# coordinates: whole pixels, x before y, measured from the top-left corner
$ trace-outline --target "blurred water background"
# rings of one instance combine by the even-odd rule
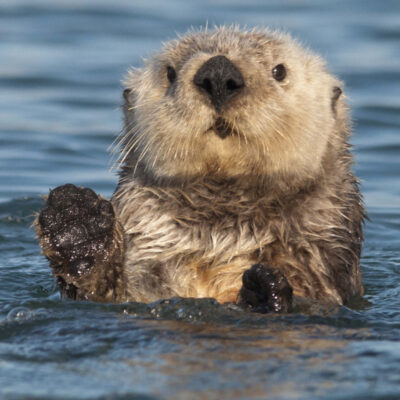
[[[0,400],[95,399],[400,399],[400,2],[385,0],[322,1],[312,0],[185,1],[173,0],[0,0]],[[161,42],[207,22],[209,26],[235,23],[251,26],[268,26],[288,31],[326,58],[332,72],[344,79],[354,121],[353,143],[357,162],[355,169],[362,182],[362,188],[371,221],[367,224],[362,264],[368,307],[358,310],[340,309],[327,316],[317,315],[264,316],[246,313],[206,300],[176,300],[154,304],[103,305],[60,300],[45,259],[41,254],[31,226],[33,216],[43,205],[40,195],[48,192],[48,188],[68,182],[90,187],[109,197],[118,179],[110,170],[108,147],[121,127],[121,78],[129,66],[139,66],[142,58],[158,48]]]

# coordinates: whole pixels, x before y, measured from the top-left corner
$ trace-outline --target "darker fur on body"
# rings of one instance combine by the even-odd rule
[[[243,32],[233,29],[222,28],[212,33],[193,34],[171,44],[142,71],[132,73],[128,78],[124,109],[126,129],[123,137],[122,168],[119,184],[111,200],[115,216],[111,225],[109,211],[87,205],[82,188],[55,189],[72,199],[63,212],[63,200],[48,203],[35,225],[43,248],[66,295],[70,297],[99,301],[152,301],[173,296],[192,297],[215,297],[218,301],[245,303],[257,311],[265,303],[268,310],[289,311],[291,295],[333,304],[345,304],[363,294],[360,266],[360,258],[364,212],[357,181],[351,171],[352,159],[348,146],[349,124],[338,81],[325,72],[320,60],[303,52],[286,37],[260,32]],[[218,97],[208,88],[198,87],[209,74],[209,65],[218,65],[235,80],[224,98]],[[288,79],[273,79],[263,72],[286,60],[287,55]],[[95,230],[82,215],[92,215],[102,228]],[[246,57],[238,57],[244,50],[250,59],[248,70],[243,69]],[[279,299],[273,305],[271,298]],[[106,201],[98,198],[95,203]]]
[[[363,235],[361,227],[364,212],[360,209],[357,184],[352,175],[340,176],[336,175],[319,179],[296,191],[283,194],[268,190],[268,187],[259,188],[235,181],[222,181],[207,179],[182,187],[148,187],[140,202],[156,215],[158,210],[154,207],[153,202],[170,213],[178,232],[186,238],[200,237],[201,248],[177,250],[177,254],[170,258],[165,266],[155,265],[152,259],[143,269],[143,274],[134,276],[133,294],[144,302],[158,298],[181,295],[187,287],[179,288],[179,280],[186,286],[193,278],[184,281],[183,276],[190,274],[185,268],[195,260],[204,260],[196,274],[211,275],[210,269],[219,267],[218,255],[210,238],[219,237],[220,241],[228,241],[228,249],[234,254],[238,242],[253,242],[246,256],[249,265],[262,262],[281,270],[293,288],[295,295],[332,303],[348,303],[352,298],[362,295],[361,274],[359,268],[359,259]],[[129,186],[121,186],[122,193],[120,201],[118,190],[114,198],[114,204],[117,209],[123,210],[131,208]],[[221,254],[221,264],[226,263],[225,254]],[[172,239],[165,249],[175,246]],[[235,296],[225,300],[235,301]],[[134,242],[134,234],[128,241]],[[136,185],[131,191],[137,191]],[[227,281],[233,278],[227,275]],[[210,279],[205,278],[209,286]],[[173,281],[177,274],[178,280]]]

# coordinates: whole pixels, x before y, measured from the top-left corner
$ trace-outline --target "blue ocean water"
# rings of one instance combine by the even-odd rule
[[[261,1],[125,0],[1,0],[0,5],[0,400],[98,399],[400,399],[400,2],[387,0],[320,1],[314,0]],[[41,254],[31,226],[34,214],[44,205],[40,195],[47,193],[49,188],[68,182],[90,187],[108,197],[113,191],[118,178],[112,172],[108,148],[121,128],[121,78],[129,66],[139,66],[143,57],[160,47],[161,42],[206,23],[272,27],[288,31],[328,60],[331,71],[344,79],[354,122],[353,144],[357,162],[355,169],[361,181],[370,220],[366,225],[362,265],[368,306],[357,310],[342,308],[328,315],[265,316],[247,313],[207,300],[174,300],[152,304],[103,305],[60,300],[45,259]]]

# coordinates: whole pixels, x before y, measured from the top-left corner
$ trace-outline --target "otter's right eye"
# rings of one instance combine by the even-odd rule
[[[171,84],[176,80],[176,76],[177,76],[176,72],[174,68],[170,66],[168,66],[167,69],[167,77],[169,81]]]
[[[275,80],[279,81],[279,82],[284,80],[286,76],[286,69],[284,65],[283,64],[279,64],[272,69],[272,74]]]

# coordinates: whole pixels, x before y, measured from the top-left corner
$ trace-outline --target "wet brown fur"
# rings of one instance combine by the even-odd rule
[[[298,296],[342,305],[363,294],[360,267],[363,209],[357,181],[351,172],[352,158],[349,149],[350,124],[344,97],[336,90],[343,84],[326,71],[323,60],[301,47],[287,35],[263,30],[246,31],[223,27],[210,31],[193,32],[167,44],[140,69],[131,70],[125,81],[125,129],[120,142],[122,149],[120,160],[122,170],[119,184],[111,200],[124,233],[123,278],[124,290],[112,290],[106,300],[121,301],[131,300],[148,302],[171,296],[196,297],[213,297],[222,302],[236,301],[241,287],[243,272],[256,263],[263,262],[281,270]],[[214,55],[224,55],[241,71],[245,82],[243,93],[228,102],[219,115],[206,97],[193,86],[193,76],[204,62]],[[288,75],[283,82],[276,82],[271,75],[272,68],[281,62],[287,67]],[[216,134],[215,122],[220,116],[231,129],[231,135],[222,139]],[[89,287],[112,284],[102,276],[98,280],[86,279]],[[177,71],[177,80],[171,84],[167,78],[168,65]],[[121,234],[116,232],[116,246],[123,241]],[[46,255],[46,243],[41,241]]]

